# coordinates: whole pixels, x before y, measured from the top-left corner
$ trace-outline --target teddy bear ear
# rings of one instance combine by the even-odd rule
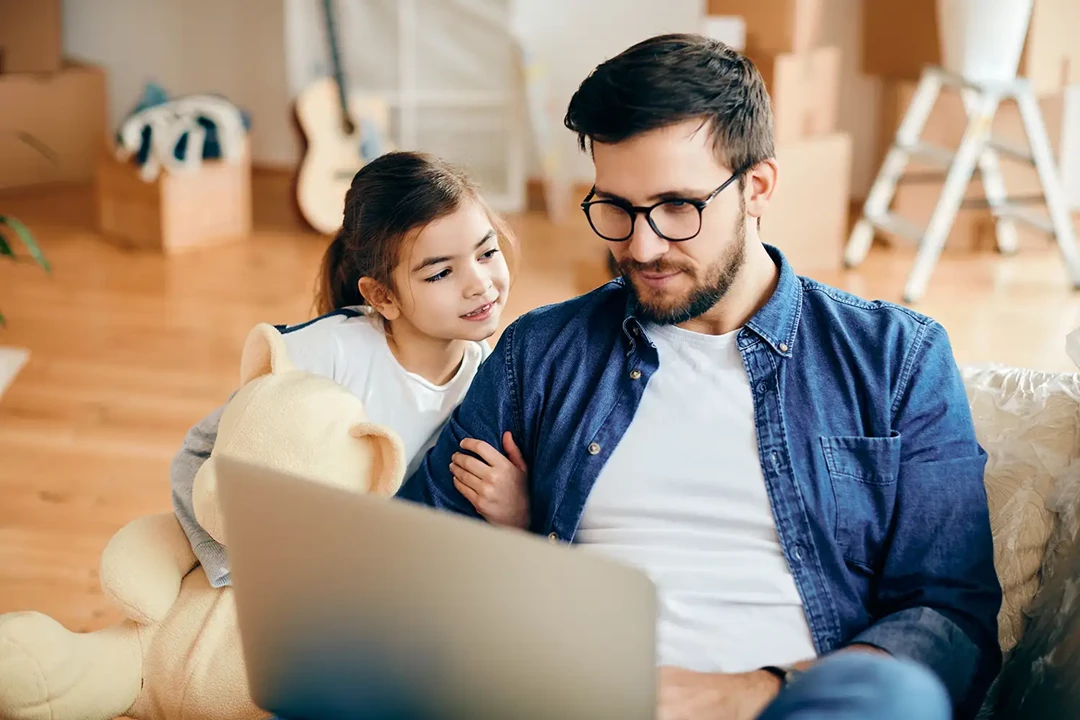
[[[271,325],[262,322],[250,331],[244,345],[241,361],[241,386],[245,385],[256,378],[269,374],[278,374],[293,369],[284,340],[279,331]]]
[[[406,461],[403,442],[398,434],[388,427],[370,422],[360,422],[351,427],[351,433],[354,438],[368,443],[374,455],[372,466],[373,475],[369,491],[376,494],[389,496],[395,494],[403,481],[406,468]]]

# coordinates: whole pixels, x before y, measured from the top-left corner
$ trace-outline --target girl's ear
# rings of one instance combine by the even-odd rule
[[[369,305],[378,312],[388,321],[392,321],[400,317],[400,310],[395,301],[391,292],[385,285],[370,277],[361,277],[358,282],[359,289],[362,296]]]

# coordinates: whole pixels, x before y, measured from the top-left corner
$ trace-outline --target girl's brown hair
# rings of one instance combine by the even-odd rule
[[[475,201],[484,210],[498,236],[501,249],[511,259],[516,242],[508,225],[486,204],[475,185],[463,171],[433,156],[423,153],[402,151],[384,154],[363,167],[354,177],[345,199],[343,226],[325,252],[316,293],[316,311],[321,315],[345,307],[369,304],[359,290],[359,278],[371,277],[385,287],[393,289],[392,272],[398,264],[407,239],[427,225],[458,210],[465,201]]]

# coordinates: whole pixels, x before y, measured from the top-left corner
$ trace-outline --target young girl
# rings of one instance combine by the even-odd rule
[[[491,353],[486,341],[495,333],[509,294],[510,274],[503,252],[515,243],[508,226],[490,210],[466,175],[436,158],[413,152],[395,152],[377,158],[357,173],[346,196],[343,227],[325,253],[317,297],[318,318],[297,326],[279,327],[294,365],[303,370],[325,376],[345,386],[362,400],[371,421],[392,427],[402,437],[411,475],[465,394],[482,361]],[[483,463],[458,455],[452,470],[457,488],[490,523],[524,527],[529,516],[524,486],[526,467],[508,432],[504,436],[505,457],[482,441],[465,440],[462,447],[483,459]],[[230,585],[226,551],[196,523],[191,499],[195,475],[212,450],[221,414],[221,407],[190,430],[172,464],[170,476],[174,510],[213,586]]]

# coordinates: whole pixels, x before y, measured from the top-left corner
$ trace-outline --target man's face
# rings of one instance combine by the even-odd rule
[[[642,213],[636,217],[632,236],[623,242],[608,242],[620,270],[637,297],[643,319],[666,324],[686,323],[710,310],[728,291],[745,262],[746,210],[737,180],[720,192],[701,213],[700,231],[692,239],[674,243],[656,234]],[[703,200],[732,176],[732,170],[719,165],[706,127],[698,120],[691,120],[645,133],[616,144],[593,143],[596,198],[624,201],[636,206],[649,206],[668,198]],[[697,210],[687,205],[676,211],[690,213],[696,223]],[[659,221],[658,229],[667,232]]]

